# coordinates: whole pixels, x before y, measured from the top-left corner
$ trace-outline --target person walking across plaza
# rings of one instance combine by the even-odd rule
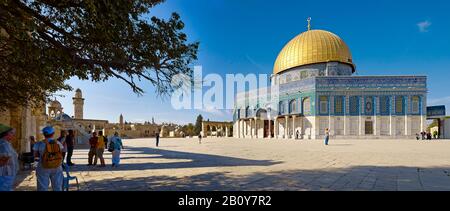
[[[101,165],[100,167],[106,167],[105,162],[103,155],[105,150],[105,148],[107,144],[107,138],[104,136],[102,131],[99,131],[98,138],[97,137],[96,154],[94,164],[94,165],[98,165],[97,164],[98,159],[100,159]]]
[[[325,145],[329,145],[329,141],[330,133],[328,128],[326,128],[325,131],[325,141],[324,139]]]
[[[44,135],[45,139],[43,141],[36,143],[34,147],[35,155],[35,159],[39,161],[36,169],[37,187],[37,191],[48,191],[49,185],[50,181],[53,191],[62,191],[63,180],[63,176],[62,161],[63,163],[62,151],[63,147],[62,144],[53,138],[55,131],[53,127],[47,125],[42,131]]]
[[[71,166],[76,165],[72,162],[71,158],[72,160],[73,150],[74,152],[75,140],[74,132],[73,130],[69,130],[65,140],[67,147],[67,153],[66,162],[68,166]]]
[[[92,166],[93,164],[93,162],[94,156],[96,160],[96,152],[98,139],[97,134],[98,133],[94,132],[93,131],[92,136],[89,141],[90,147],[90,149],[88,155],[88,166]]]
[[[113,152],[112,153],[112,167],[118,167],[120,163],[120,158],[121,150],[124,149],[121,138],[119,136],[118,132],[115,132],[114,136],[112,137],[110,142],[109,145],[109,151]]]
[[[156,147],[159,147],[160,135],[158,132],[156,135]]]
[[[19,167],[18,154],[14,149],[11,143],[15,136],[15,130],[12,128],[2,124],[0,124],[0,192],[9,191],[13,191],[14,184]]]
[[[202,142],[202,133],[201,131],[198,137],[199,143],[200,145]]]

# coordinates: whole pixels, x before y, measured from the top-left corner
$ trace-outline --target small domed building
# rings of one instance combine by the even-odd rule
[[[331,135],[335,138],[414,138],[416,133],[426,130],[426,110],[427,80],[426,76],[354,76],[357,69],[348,46],[340,37],[328,31],[320,30],[311,30],[308,23],[308,30],[302,33],[290,41],[281,51],[275,61],[271,81],[271,89],[267,94],[271,100],[263,102],[258,94],[258,90],[251,90],[247,92],[237,94],[234,113],[234,136],[238,138],[269,138],[292,139],[316,139],[323,138],[326,129],[330,130]]]

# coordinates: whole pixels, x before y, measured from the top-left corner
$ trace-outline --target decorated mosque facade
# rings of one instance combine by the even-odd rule
[[[308,25],[308,30],[294,38],[283,48],[275,62],[271,79],[271,87],[276,87],[277,93],[276,101],[271,100],[263,103],[257,94],[260,90],[251,90],[247,92],[237,94],[234,112],[233,134],[237,138],[267,138],[290,139],[322,139],[327,128],[334,138],[351,138],[360,139],[383,138],[413,138],[416,134],[426,130],[427,76],[355,76],[356,68],[349,48],[341,38],[330,32],[322,30],[311,30]],[[275,95],[268,90],[267,95]]]

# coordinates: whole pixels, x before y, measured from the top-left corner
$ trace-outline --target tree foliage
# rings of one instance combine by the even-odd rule
[[[196,136],[195,132],[195,128],[193,124],[191,123],[187,124],[189,125],[184,125],[181,129],[185,134],[187,136]]]
[[[149,81],[156,89],[158,94],[163,95],[173,91],[170,81],[173,76],[180,73],[191,75],[192,71],[188,64],[197,59],[198,43],[188,43],[186,34],[182,32],[184,25],[178,14],[174,13],[167,21],[156,17],[150,17],[150,10],[165,0],[0,0],[0,108],[11,106],[18,104],[41,103],[53,93],[59,90],[72,90],[66,81],[72,77],[97,82],[104,81],[110,78],[118,78],[128,84],[136,94],[141,94],[145,91],[138,85],[139,81]]]
[[[195,127],[195,135],[199,135],[202,130],[202,125],[203,119],[202,115],[199,115],[196,120]]]

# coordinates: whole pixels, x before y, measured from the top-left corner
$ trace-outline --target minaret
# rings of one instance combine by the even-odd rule
[[[119,123],[122,130],[124,127],[124,119],[122,113],[119,118]]]
[[[75,119],[83,119],[84,102],[84,98],[82,98],[82,91],[79,89],[77,89],[73,98],[74,110],[74,115]]]

